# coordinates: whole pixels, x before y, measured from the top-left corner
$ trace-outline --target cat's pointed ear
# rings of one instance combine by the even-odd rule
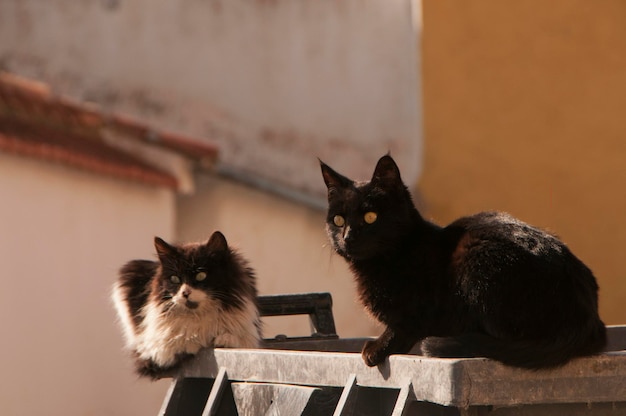
[[[162,261],[173,256],[175,256],[177,252],[175,247],[172,246],[159,237],[155,237],[154,240],[155,247],[159,258]]]
[[[324,181],[329,191],[329,192],[334,189],[338,189],[348,187],[352,182],[351,180],[338,173],[331,168],[323,162],[319,160]]]
[[[227,241],[224,235],[220,231],[215,231],[211,236],[207,242],[206,247],[209,251],[213,252],[228,251],[228,246]]]
[[[391,156],[388,154],[380,158],[375,169],[372,177],[372,181],[384,181],[390,183],[402,183],[399,169],[397,165]]]

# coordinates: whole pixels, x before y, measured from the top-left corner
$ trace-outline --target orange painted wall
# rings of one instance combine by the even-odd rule
[[[622,0],[526,0],[522,1],[498,0],[423,0],[423,74],[425,139],[424,168],[419,187],[425,206],[425,214],[442,225],[460,216],[483,210],[502,210],[556,233],[593,269],[600,283],[601,315],[607,324],[626,323],[626,3]]]

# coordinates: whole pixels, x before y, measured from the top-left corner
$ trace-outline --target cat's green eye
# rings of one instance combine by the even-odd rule
[[[195,277],[196,281],[202,281],[206,279],[207,275],[205,272],[198,272]]]
[[[364,219],[367,224],[371,224],[375,222],[377,219],[377,214],[374,212],[368,212],[364,215]]]
[[[178,276],[174,275],[173,274],[170,278],[170,281],[173,283],[177,284],[181,282],[180,278]]]
[[[333,219],[334,224],[339,227],[341,227],[345,225],[345,220],[343,216],[339,215],[335,215]]]

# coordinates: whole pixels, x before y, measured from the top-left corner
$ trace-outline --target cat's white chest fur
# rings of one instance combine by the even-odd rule
[[[176,305],[164,313],[161,305],[151,302],[146,305],[143,310],[144,319],[139,332],[135,338],[134,348],[142,359],[149,359],[164,368],[173,365],[180,354],[194,354],[204,347],[230,347],[253,348],[258,346],[259,340],[257,325],[258,319],[257,310],[252,300],[246,299],[241,309],[233,308],[227,311],[223,310],[219,302],[204,294],[193,293],[196,297],[190,296],[194,301],[198,301],[198,308],[190,309],[180,305]]]

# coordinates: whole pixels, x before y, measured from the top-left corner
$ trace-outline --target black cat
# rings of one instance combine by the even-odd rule
[[[328,190],[327,230],[335,251],[347,260],[356,280],[360,299],[367,310],[386,326],[382,336],[365,344],[361,355],[368,366],[378,365],[390,354],[408,352],[417,342],[422,341],[422,351],[427,355],[443,357],[488,357],[512,366],[534,369],[556,367],[567,363],[571,358],[598,353],[606,345],[606,329],[598,314],[597,284],[592,272],[556,237],[503,213],[485,212],[459,219],[444,228],[423,219],[415,207],[394,160],[388,155],[380,158],[370,182],[354,182],[321,163],[322,174]]]
[[[229,247],[225,238],[220,232],[216,231],[207,242],[171,245],[157,237],[154,243],[160,261],[136,260],[128,262],[120,271],[120,275],[113,288],[112,299],[123,328],[127,346],[131,351],[135,361],[136,371],[139,375],[157,379],[180,365],[184,360],[192,356],[205,347],[228,347],[251,348],[258,347],[261,336],[256,287],[254,272],[240,254]]]

